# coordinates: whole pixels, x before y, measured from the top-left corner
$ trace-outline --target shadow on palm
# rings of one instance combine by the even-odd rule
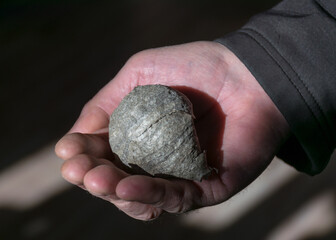
[[[173,88],[181,92],[186,96],[187,96],[193,105],[193,110],[195,118],[194,122],[196,130],[200,143],[201,149],[206,151],[208,165],[213,168],[220,170],[223,165],[223,139],[225,123],[225,115],[219,103],[214,98],[203,92],[197,89],[192,88],[183,86],[173,86]]]

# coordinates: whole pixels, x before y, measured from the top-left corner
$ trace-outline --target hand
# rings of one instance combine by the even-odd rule
[[[90,101],[86,104],[71,131],[57,143],[55,150],[58,156],[65,160],[62,169],[63,177],[68,181],[85,189],[94,195],[112,203],[131,217],[143,220],[151,220],[165,212],[180,213],[205,206],[221,203],[248,185],[265,169],[289,134],[289,129],[285,120],[268,96],[248,70],[233,53],[220,44],[212,42],[196,42],[183,45],[147,50],[134,55],[111,81]],[[208,164],[218,170],[201,182],[197,182],[179,179],[172,180],[138,175],[130,175],[115,161],[109,146],[107,130],[110,115],[124,97],[136,86],[147,84],[161,84],[175,87],[188,96],[193,104],[196,118],[196,128],[202,149],[207,151]]]

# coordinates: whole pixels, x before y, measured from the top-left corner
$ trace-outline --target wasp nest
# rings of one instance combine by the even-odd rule
[[[141,169],[152,175],[161,176],[172,176],[192,180],[200,180],[211,171],[207,168],[205,152],[201,152],[193,121],[192,103],[182,94],[171,88],[161,85],[146,85],[137,87],[123,99],[118,107],[113,113],[110,118],[109,131],[109,140],[112,150],[120,159],[124,164],[134,169]]]

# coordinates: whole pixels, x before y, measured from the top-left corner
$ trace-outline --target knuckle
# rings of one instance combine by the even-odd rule
[[[127,61],[130,63],[134,63],[132,64],[139,62],[139,61],[141,62],[147,55],[150,51],[151,50],[144,50],[140,51],[131,56],[129,60]]]
[[[162,212],[162,210],[154,207],[150,207],[149,205],[144,205],[133,202],[121,201],[113,201],[112,203],[122,211],[133,218],[136,219],[143,221],[150,221],[154,220],[160,216]]]
[[[162,204],[164,210],[170,213],[182,213],[187,211],[188,209],[188,204],[185,198],[185,194],[182,192],[177,192],[172,195],[174,196],[167,196],[164,198],[164,202],[161,203],[161,206]]]
[[[145,213],[141,216],[141,220],[146,221],[152,221],[158,218],[160,215],[159,211],[157,211],[154,209],[151,211],[149,211]]]

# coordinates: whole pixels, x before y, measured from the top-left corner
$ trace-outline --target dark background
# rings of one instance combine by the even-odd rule
[[[173,0],[81,1],[1,1],[0,6],[0,98],[1,116],[0,121],[2,129],[0,142],[1,150],[0,173],[26,155],[61,137],[71,126],[80,112],[83,105],[116,74],[130,56],[143,49],[182,43],[199,40],[212,40],[241,27],[252,15],[267,9],[276,4],[279,0],[261,0],[257,1],[245,0],[215,0],[211,1]],[[182,227],[175,216],[167,216],[155,222],[144,223],[131,219],[105,202],[97,199],[78,189],[71,189],[58,195],[34,209],[22,212],[5,209],[0,209],[0,239],[195,239],[262,239],[294,210],[308,199],[329,187],[335,188],[335,176],[330,170],[316,180],[300,175],[246,215],[232,227],[222,231],[210,233]],[[31,228],[38,219],[48,219],[49,226],[30,235],[23,230]],[[335,232],[327,235],[322,239],[335,239]],[[282,210],[273,215],[274,209]],[[292,196],[288,203],[288,195]]]
[[[85,103],[118,72],[128,58],[137,52],[144,49],[199,40],[212,40],[238,28],[252,15],[270,7],[279,1],[218,0],[214,1],[145,0],[107,1],[64,1],[5,1],[0,6],[0,74],[1,120],[2,131],[0,143],[1,151],[0,170],[26,154],[59,137],[70,128]]]

